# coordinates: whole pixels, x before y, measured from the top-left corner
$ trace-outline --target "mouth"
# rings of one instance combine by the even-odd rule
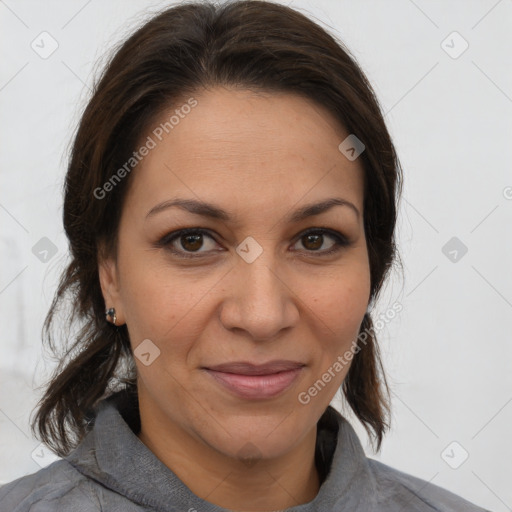
[[[218,384],[228,391],[240,398],[256,400],[273,398],[281,394],[293,384],[302,372],[305,364],[293,361],[278,360],[260,365],[244,362],[225,363],[220,365],[201,368]]]

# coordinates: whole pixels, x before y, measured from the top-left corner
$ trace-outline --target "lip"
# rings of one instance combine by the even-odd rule
[[[294,370],[304,366],[304,364],[296,361],[288,360],[276,360],[261,364],[255,364],[250,362],[240,361],[225,363],[207,367],[206,369],[219,372],[243,375],[269,375],[285,371]]]
[[[305,364],[292,361],[288,361],[280,360],[258,365],[246,362],[240,362],[226,363],[206,368],[203,368],[214,380],[226,389],[240,398],[256,400],[267,399],[278,396],[291,386],[299,376]]]

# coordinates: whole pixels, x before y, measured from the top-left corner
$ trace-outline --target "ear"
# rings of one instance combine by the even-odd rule
[[[117,326],[125,324],[124,310],[121,297],[119,276],[116,262],[111,258],[104,259],[98,258],[98,271],[101,289],[105,304],[105,309],[115,308],[117,320],[116,322]]]

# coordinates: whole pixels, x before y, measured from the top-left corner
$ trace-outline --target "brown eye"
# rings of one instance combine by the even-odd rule
[[[193,235],[187,234],[189,235],[183,235],[180,237],[182,249],[183,248],[188,251],[196,251],[201,248],[203,244],[202,235]]]
[[[322,245],[324,240],[324,236],[323,235],[313,234],[308,234],[303,237],[302,238],[304,247],[309,250],[315,250],[320,249]]]
[[[307,252],[316,252],[320,255],[324,255],[333,253],[349,245],[349,241],[340,233],[331,230],[323,229],[315,229],[305,233],[299,238],[298,242],[301,242]],[[327,248],[321,249],[326,242],[326,239],[330,239],[334,241]]]
[[[201,257],[215,249],[216,243],[212,236],[207,231],[200,229],[190,228],[171,233],[163,237],[157,244],[158,247],[162,247],[176,255],[184,258]],[[205,246],[205,239],[212,240],[210,248],[206,243],[206,250],[202,250]]]
[[[215,248],[216,244],[215,240],[207,230],[196,228],[189,228],[170,233],[163,237],[156,245],[160,247],[164,248],[176,256],[184,258],[197,258],[206,256],[213,251],[220,252]],[[330,229],[322,228],[317,228],[301,234],[295,245],[301,242],[304,249],[294,249],[317,256],[324,256],[332,254],[350,245],[350,242],[345,236],[338,232]],[[204,243],[209,239],[212,244],[210,248]],[[326,248],[322,248],[330,238],[331,242]]]

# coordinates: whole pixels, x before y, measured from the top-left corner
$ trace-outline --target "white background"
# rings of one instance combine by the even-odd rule
[[[398,229],[400,248],[405,267],[405,280],[396,271],[378,306],[384,313],[396,299],[403,305],[403,311],[378,334],[393,395],[393,429],[385,439],[380,455],[372,452],[360,423],[352,421],[369,456],[450,490],[495,512],[512,510],[512,371],[512,276],[510,271],[512,204],[512,4],[511,0],[452,1],[403,0],[383,1],[283,1],[318,20],[344,41],[365,71],[377,93],[404,170],[405,184]],[[31,455],[40,443],[29,434],[29,416],[38,398],[34,387],[41,384],[54,365],[41,351],[41,327],[67,256],[67,242],[62,229],[62,186],[67,160],[66,150],[91,86],[94,72],[102,68],[99,59],[154,11],[173,2],[113,1],[4,1],[0,2],[2,60],[0,70],[0,320],[1,324],[0,391],[0,483],[41,469]],[[60,46],[45,60],[30,47],[44,30],[50,33]],[[45,264],[32,253],[32,247],[43,237],[48,237],[59,251]],[[455,263],[442,253],[442,247],[455,235],[469,250]],[[454,440],[461,446],[447,452],[455,463],[465,449],[470,457],[455,470],[440,455]],[[445,50],[458,53],[463,42],[455,36],[445,39],[455,30],[470,44],[466,51],[454,59]],[[52,459],[40,451],[43,465]]]

